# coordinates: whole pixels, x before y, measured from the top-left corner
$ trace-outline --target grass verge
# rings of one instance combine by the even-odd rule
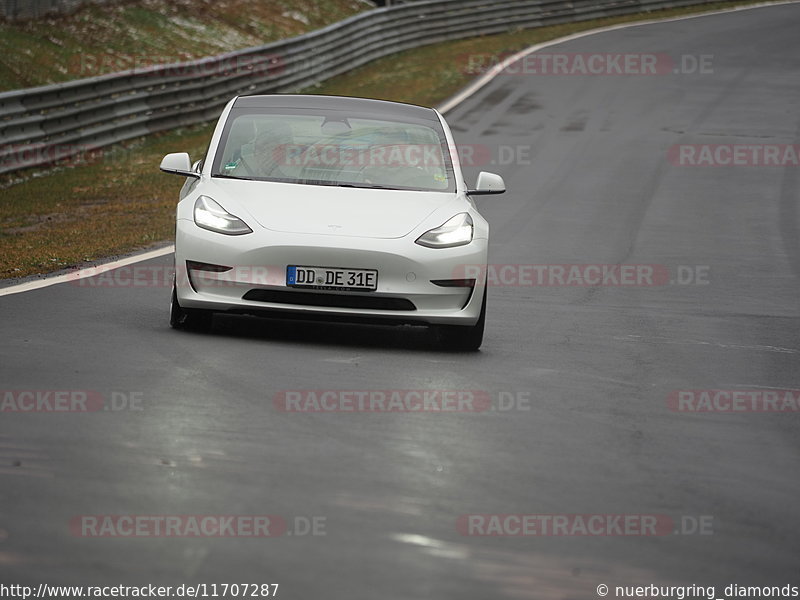
[[[174,209],[183,179],[159,173],[157,165],[167,152],[188,151],[194,159],[202,156],[213,128],[212,123],[151,136],[111,147],[85,164],[73,164],[0,177],[0,278],[15,278],[70,268],[115,255],[132,252],[171,239],[174,231]],[[455,94],[473,78],[463,69],[464,57],[471,54],[498,55],[515,52],[528,46],[583,30],[614,24],[689,14],[751,3],[747,2],[727,2],[707,5],[534,29],[439,44],[408,51],[379,60],[304,92],[310,93],[359,96],[394,100],[434,106]]]
[[[86,4],[73,14],[55,16],[18,23],[0,22],[0,90],[10,90],[43,85],[155,64],[179,62],[259,45],[312,31],[368,9],[368,5],[358,0],[128,0],[124,2]]]

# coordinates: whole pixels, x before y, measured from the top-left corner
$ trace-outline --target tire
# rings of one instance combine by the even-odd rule
[[[213,314],[211,311],[198,309],[185,309],[180,306],[178,302],[176,290],[173,283],[173,287],[170,305],[170,316],[169,325],[174,329],[194,331],[209,331],[213,322]]]
[[[448,325],[441,325],[437,327],[440,343],[442,347],[449,350],[468,351],[477,351],[480,347],[483,340],[485,324],[487,297],[487,291],[485,287],[484,292],[482,306],[479,318],[476,324],[472,326]]]

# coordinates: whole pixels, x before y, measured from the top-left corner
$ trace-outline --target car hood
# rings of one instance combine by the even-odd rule
[[[454,193],[396,190],[382,190],[316,185],[288,184],[287,183],[226,180],[215,184],[223,193],[212,196],[229,211],[235,214],[235,207],[225,201],[227,197],[246,210],[262,228],[279,232],[381,238],[399,238],[409,234],[437,209],[454,200]]]

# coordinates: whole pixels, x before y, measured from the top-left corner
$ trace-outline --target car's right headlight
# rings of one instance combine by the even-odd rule
[[[449,248],[469,244],[473,238],[473,223],[472,219],[468,213],[461,213],[456,215],[439,227],[430,230],[419,237],[416,241],[417,244],[431,248]]]
[[[231,235],[240,235],[251,233],[252,229],[238,217],[229,213],[212,199],[206,196],[199,196],[194,205],[194,220],[197,226],[205,229],[224,234]]]

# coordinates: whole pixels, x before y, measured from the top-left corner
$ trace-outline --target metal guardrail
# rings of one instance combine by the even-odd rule
[[[324,28],[297,37],[205,59],[120,72],[46,86],[0,93],[0,174],[52,162],[140,136],[216,119],[224,105],[235,95],[288,92],[308,87],[386,55],[438,42],[521,29],[705,3],[712,0],[429,0],[370,10]]]

